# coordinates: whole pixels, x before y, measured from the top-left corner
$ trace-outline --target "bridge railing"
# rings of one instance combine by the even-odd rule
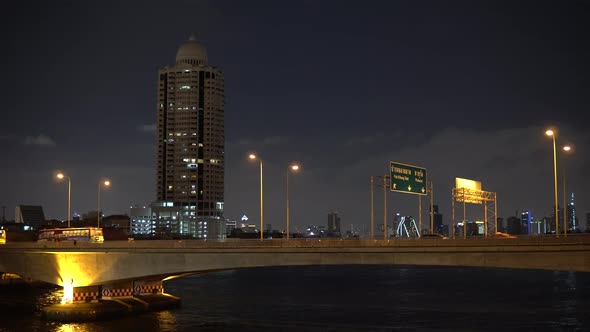
[[[0,251],[26,249],[70,249],[76,251],[107,249],[141,250],[174,249],[184,248],[189,249],[219,249],[262,248],[344,248],[367,247],[471,247],[508,246],[548,246],[569,244],[573,245],[590,244],[590,234],[582,236],[571,236],[557,238],[553,236],[530,236],[514,238],[499,238],[438,239],[428,238],[412,239],[402,238],[380,239],[313,239],[308,238],[300,239],[236,239],[214,240],[141,240],[119,241],[106,241],[102,243],[73,242],[69,241],[55,242],[18,242],[8,243],[0,246]]]

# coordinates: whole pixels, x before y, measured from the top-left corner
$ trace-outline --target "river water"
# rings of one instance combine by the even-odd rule
[[[198,275],[166,281],[164,285],[165,292],[181,297],[183,301],[180,308],[97,322],[66,324],[44,321],[38,308],[59,302],[61,290],[52,288],[35,288],[16,291],[3,287],[0,291],[0,331],[74,331],[79,332],[104,331],[398,331],[590,331],[590,273],[479,268],[399,266],[320,266],[255,268]]]

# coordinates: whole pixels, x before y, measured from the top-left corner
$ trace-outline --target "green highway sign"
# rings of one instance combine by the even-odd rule
[[[427,173],[425,168],[418,167],[394,162],[390,162],[390,190],[399,192],[422,195],[427,195]]]

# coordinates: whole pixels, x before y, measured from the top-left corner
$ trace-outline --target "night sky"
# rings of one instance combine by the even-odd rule
[[[590,61],[590,2],[584,1],[123,1],[42,1],[4,4],[0,17],[2,44],[0,55],[3,67],[0,133],[0,205],[6,206],[6,219],[13,219],[16,204],[42,205],[47,218],[67,218],[67,185],[54,180],[55,171],[62,170],[72,178],[72,210],[81,214],[96,208],[98,178],[109,177],[113,187],[102,191],[101,205],[107,215],[128,213],[131,204],[146,205],[155,199],[155,138],[157,69],[174,64],[177,49],[193,32],[208,51],[210,65],[222,67],[225,74],[226,124],[225,216],[234,220],[247,213],[251,222],[258,223],[259,191],[258,164],[247,161],[247,153],[257,151],[264,160],[265,221],[277,229],[285,228],[285,174],[290,161],[300,161],[303,171],[290,177],[292,226],[326,225],[328,211],[339,211],[344,228],[366,228],[369,224],[369,176],[386,174],[390,160],[425,167],[434,183],[434,200],[444,215],[444,223],[450,223],[451,193],[455,177],[481,180],[484,190],[497,192],[500,218],[531,209],[534,218],[550,215],[553,207],[553,160],[551,139],[543,134],[548,125],[557,128],[557,145],[572,144],[575,152],[565,158],[558,154],[559,200],[562,205],[562,170],[566,170],[568,193],[575,192],[577,212],[584,227],[590,207],[589,157]],[[415,195],[389,194],[388,211],[416,216],[418,207]],[[382,223],[382,191],[376,191],[376,223]],[[473,218],[483,219],[483,209],[473,209]],[[423,199],[424,221],[427,217],[427,199]]]

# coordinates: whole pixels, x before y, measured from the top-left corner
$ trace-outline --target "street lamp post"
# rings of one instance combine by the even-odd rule
[[[100,228],[101,213],[100,212],[100,190],[102,185],[106,186],[104,187],[108,187],[110,186],[110,182],[107,178],[107,180],[100,180],[98,183],[98,197],[97,202],[98,200],[97,207],[97,228]]]
[[[373,190],[374,182],[374,178],[372,175],[370,178],[370,199],[371,215],[370,213],[371,230],[370,235],[372,241],[374,238],[374,195]]]
[[[58,179],[61,180],[65,178],[67,178],[68,182],[68,203],[67,220],[67,224],[68,228],[70,227],[71,209],[71,180],[69,176],[65,175],[62,173],[58,173],[57,176]]]
[[[259,158],[254,154],[250,154],[249,157],[250,160],[254,160],[258,159],[260,163],[260,240],[264,240],[263,239],[264,228],[263,230],[264,223],[264,218],[263,197],[263,162],[261,158]]]
[[[286,237],[288,241],[290,237],[290,213],[289,194],[289,174],[291,171],[296,172],[300,169],[300,165],[295,164],[288,166],[288,170],[286,174]]]
[[[559,237],[558,206],[558,200],[557,177],[557,162],[556,147],[556,143],[555,132],[552,130],[547,130],[545,135],[553,137],[552,138],[553,144],[553,150],[554,172],[554,205],[555,227],[556,237]]]
[[[566,194],[566,178],[565,161],[565,157],[564,159],[564,165],[562,166],[563,172],[563,207],[564,211],[563,213],[564,219],[563,223],[564,229],[564,236],[567,237],[567,228],[568,230],[567,223],[567,215]],[[563,152],[564,150],[567,154],[571,151],[571,147],[567,145],[563,147]]]

